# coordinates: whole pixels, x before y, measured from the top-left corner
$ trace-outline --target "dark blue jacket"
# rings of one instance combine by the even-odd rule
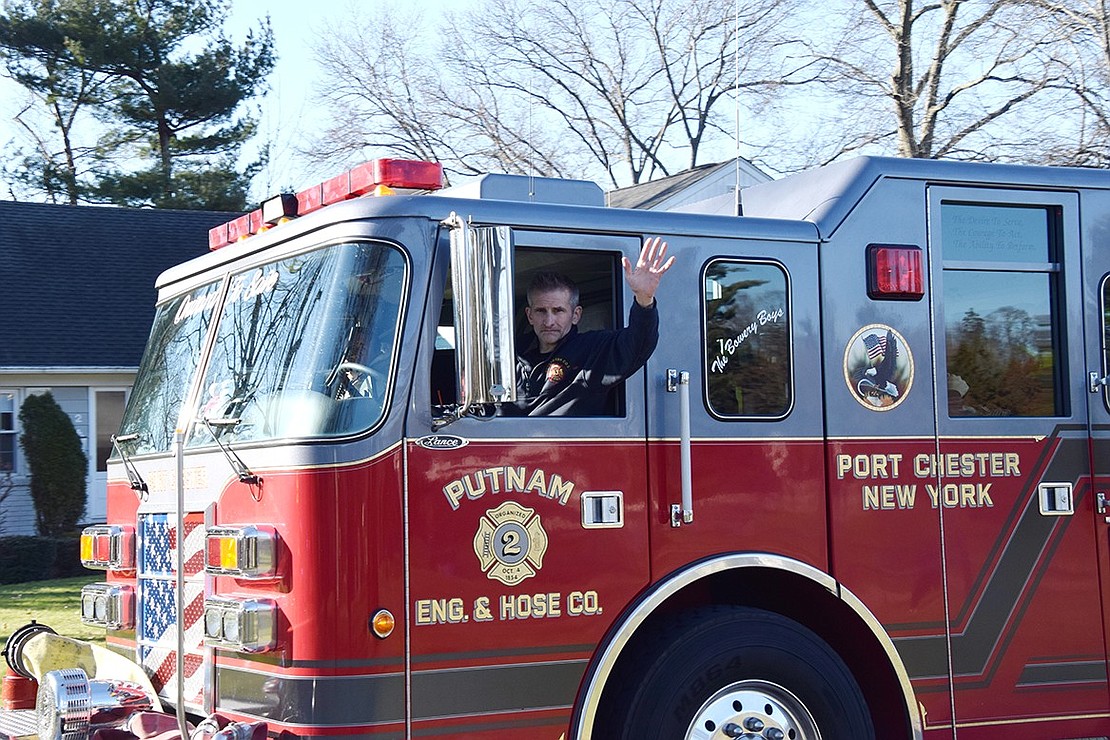
[[[554,416],[596,416],[613,412],[608,405],[609,391],[643,366],[654,350],[658,339],[658,311],[655,302],[650,309],[633,302],[627,326],[623,329],[580,332],[575,325],[550,353],[540,353],[537,339],[533,333],[517,359],[517,400],[515,404],[505,404],[502,409],[503,415]]]

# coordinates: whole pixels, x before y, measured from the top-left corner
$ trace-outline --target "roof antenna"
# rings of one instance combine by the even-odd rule
[[[533,128],[533,114],[535,107],[535,96],[529,96],[528,119],[528,140],[529,144],[528,151],[528,188],[529,202],[535,202],[536,198],[535,181],[534,147]],[[535,76],[534,68],[530,70],[530,74],[533,78],[532,90],[536,89],[534,84]]]
[[[740,4],[739,0],[734,1],[734,17],[735,21],[734,38],[734,99],[735,131],[734,135],[735,141],[734,181],[735,215],[739,216],[743,215],[740,187],[740,120],[741,116],[739,95],[740,89]]]

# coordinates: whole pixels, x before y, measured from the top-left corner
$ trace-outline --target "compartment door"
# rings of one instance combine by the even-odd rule
[[[1080,244],[1079,201],[1077,194],[933,187],[929,189],[934,324],[937,365],[938,405],[937,454],[922,462],[941,527],[947,621],[956,726],[1022,718],[1072,720],[1068,734],[1097,733],[1081,724],[1108,708],[1099,572],[1099,549],[1105,549],[1105,526],[1095,541],[1088,438],[1088,398]]]

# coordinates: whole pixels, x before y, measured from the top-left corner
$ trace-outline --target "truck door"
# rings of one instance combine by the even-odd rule
[[[703,557],[738,551],[771,554],[827,570],[826,511],[820,350],[816,244],[795,243],[816,233],[802,230],[791,234],[766,232],[765,238],[729,239],[698,237],[666,237],[677,260],[657,298],[661,314],[659,346],[647,365],[651,478],[655,492],[651,513],[653,566],[656,579]],[[683,521],[681,461],[681,388],[666,380],[670,371],[688,372],[691,448],[692,522]]]
[[[453,403],[455,391],[453,326],[446,253],[447,237],[442,235],[432,285],[405,444],[407,526],[406,536],[409,714],[412,735],[441,734],[483,738],[558,737],[568,724],[570,710],[590,656],[608,626],[648,580],[644,386],[642,369],[613,392],[603,413],[592,417],[516,417],[490,412],[486,418],[469,415],[433,431],[431,421]],[[624,284],[619,257],[637,258],[641,238],[588,234],[513,230],[515,296],[518,309],[518,344],[535,336],[523,318],[528,281],[540,270],[558,271],[572,278],[580,290],[580,332],[624,327],[633,297]],[[553,358],[547,374],[565,371]]]
[[[943,187],[928,188],[932,304],[936,358],[937,454],[917,455],[912,463],[939,515],[952,690],[955,728],[990,725],[999,718],[1072,720],[1066,735],[1097,734],[1091,715],[1107,712],[1106,667],[1099,587],[1099,554],[1106,564],[1106,527],[1100,527],[1098,543],[1091,525],[1095,510],[1088,446],[1088,397],[1099,422],[1106,424],[1105,396],[1088,392],[1088,354],[1101,363],[1095,331],[1084,347],[1084,295],[1102,284],[1094,277],[1084,288],[1080,257],[1079,198],[1075,193]],[[1099,308],[1090,300],[1087,323],[1100,325]]]
[[[1107,237],[1105,223],[1084,230],[1084,332],[1086,355],[1087,393],[1092,462],[1092,491],[1095,534],[1098,545],[1098,557],[1104,614],[1110,615],[1110,506],[1106,503],[1110,495],[1110,273],[1110,257],[1104,247]],[[1106,213],[1110,205],[1110,198],[1103,193],[1083,193],[1084,207],[1092,213]],[[1110,617],[1106,617],[1106,643],[1110,647]]]

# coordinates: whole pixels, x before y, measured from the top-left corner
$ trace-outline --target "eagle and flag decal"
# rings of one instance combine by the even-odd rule
[[[913,382],[914,369],[912,355],[904,338],[892,327],[882,324],[871,324],[858,330],[846,346],[844,361],[844,373],[846,382],[857,401],[870,410],[886,411],[899,406],[908,394]]]

